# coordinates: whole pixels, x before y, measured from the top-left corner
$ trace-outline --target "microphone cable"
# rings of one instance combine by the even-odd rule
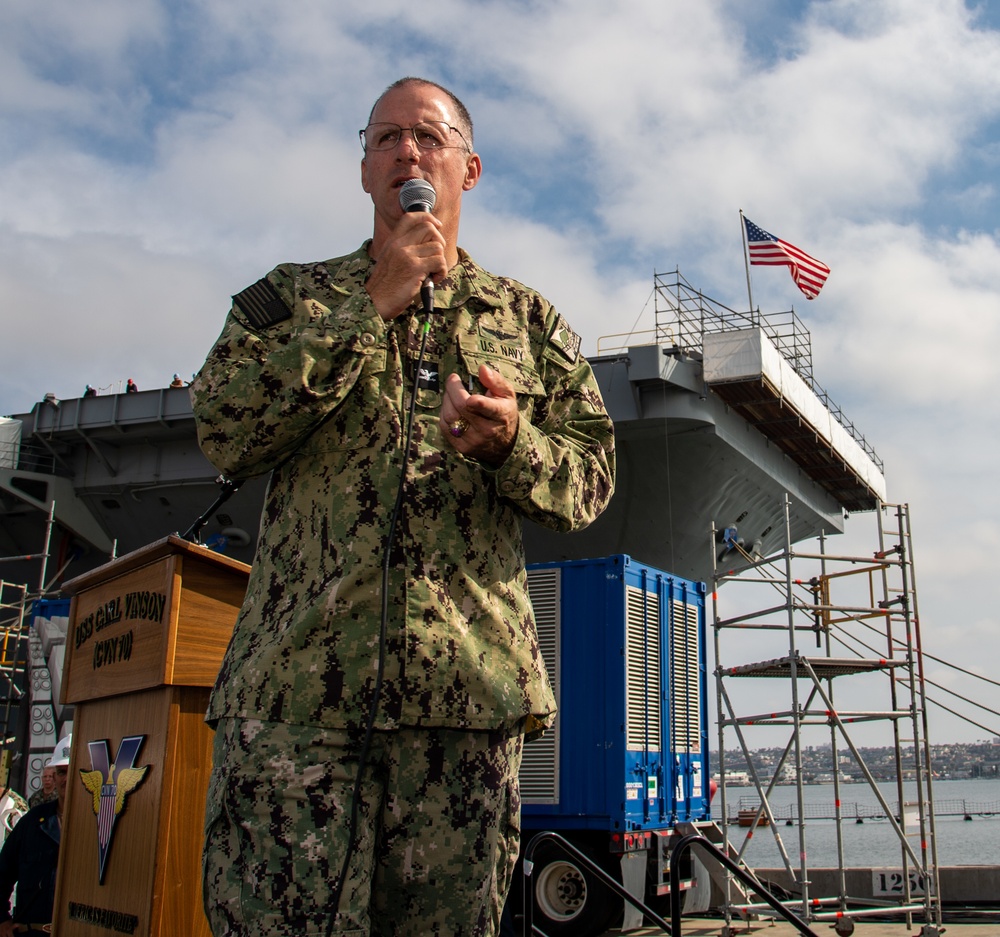
[[[430,316],[433,311],[433,282],[428,278],[421,290],[423,313],[420,327],[422,335],[413,377],[413,389],[407,413],[402,465],[394,503],[383,549],[381,589],[381,605],[378,659],[372,702],[358,759],[357,772],[352,794],[352,802],[348,833],[348,843],[340,875],[331,899],[332,912],[328,918],[326,937],[331,937],[336,917],[338,913],[350,861],[355,852],[361,785],[368,762],[376,717],[383,689],[389,605],[388,596],[391,555],[396,539],[403,503],[406,478],[414,429],[417,392],[430,328]]]

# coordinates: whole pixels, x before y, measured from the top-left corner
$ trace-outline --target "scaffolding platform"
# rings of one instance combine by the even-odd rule
[[[904,664],[900,660],[821,657],[808,657],[796,655],[734,666],[727,668],[727,677],[766,677],[790,679],[795,678],[805,679],[814,675],[821,679],[829,679],[838,676],[886,670]]]

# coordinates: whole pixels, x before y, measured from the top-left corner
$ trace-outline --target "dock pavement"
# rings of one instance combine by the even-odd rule
[[[1000,911],[993,910],[978,912],[965,912],[953,919],[946,913],[942,926],[935,934],[946,934],[950,937],[1000,937]],[[924,931],[925,923],[916,920],[909,926],[903,921],[874,921],[869,918],[854,921],[853,937],[922,937],[930,937],[935,931]],[[789,922],[761,919],[749,922],[734,920],[731,924],[731,937],[800,937],[800,932]],[[721,937],[725,924],[723,918],[683,917],[680,934],[671,937]],[[838,937],[831,922],[813,921],[808,925],[813,932],[821,937]],[[628,932],[628,937],[660,937],[666,933],[658,927],[643,927]],[[625,937],[618,929],[607,932],[606,937]]]

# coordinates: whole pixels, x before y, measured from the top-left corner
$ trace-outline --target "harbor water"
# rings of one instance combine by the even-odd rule
[[[976,865],[1000,865],[1000,778],[968,780],[935,780],[933,784],[938,861],[939,866]],[[867,783],[849,783],[840,785],[845,867],[900,867],[902,852],[899,837],[890,824],[872,788]],[[730,840],[751,867],[777,867],[783,864],[774,833],[778,832],[792,866],[798,866],[801,847],[797,811],[798,793],[794,785],[775,786],[768,799],[777,819],[774,827],[758,826],[744,849],[744,841],[750,829],[730,823],[727,827]],[[810,868],[837,866],[837,825],[834,819],[812,819],[833,813],[835,801],[833,784],[816,784],[803,786],[803,806],[806,861]],[[759,804],[756,788],[730,785],[726,788],[727,812],[732,820],[739,808]],[[899,793],[894,782],[879,783],[879,790],[889,806],[895,811]],[[907,839],[916,855],[920,856],[919,826],[907,826]],[[904,784],[904,805],[917,800],[915,786]],[[721,821],[720,794],[713,801],[716,818]]]

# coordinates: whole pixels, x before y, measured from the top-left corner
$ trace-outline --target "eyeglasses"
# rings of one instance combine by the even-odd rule
[[[373,123],[358,133],[364,150],[381,151],[393,149],[399,142],[403,133],[408,130],[419,147],[431,150],[450,147],[471,150],[460,130],[441,121],[425,121],[414,124],[411,128],[403,128],[396,124],[383,122]],[[461,143],[451,143],[451,132],[458,135]]]

